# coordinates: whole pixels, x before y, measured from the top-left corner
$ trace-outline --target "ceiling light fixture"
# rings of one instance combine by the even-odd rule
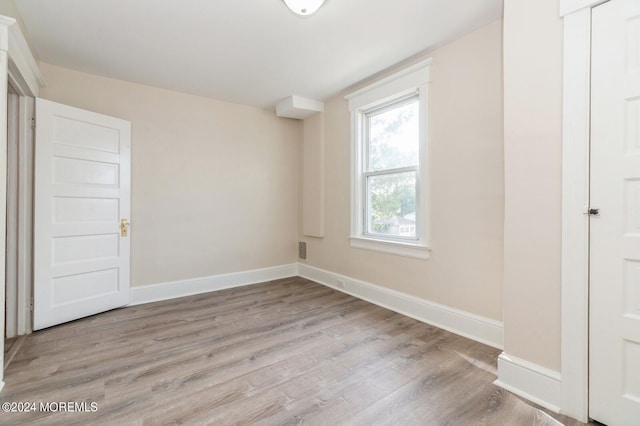
[[[326,0],[283,0],[290,10],[295,13],[299,15],[306,16],[314,14],[323,4]]]

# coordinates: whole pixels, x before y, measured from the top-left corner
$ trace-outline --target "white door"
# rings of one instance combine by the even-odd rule
[[[36,99],[35,191],[34,222],[34,329],[40,329],[126,305],[129,301],[130,240],[127,234],[127,221],[130,216],[130,122],[40,99]]]
[[[592,26],[592,119],[591,150],[591,208],[599,208],[599,216],[590,216],[590,342],[589,412],[592,418],[608,425],[640,425],[640,0],[612,0],[593,9]]]

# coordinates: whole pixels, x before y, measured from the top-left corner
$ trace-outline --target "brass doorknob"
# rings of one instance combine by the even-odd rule
[[[126,237],[128,234],[128,228],[130,224],[126,218],[122,218],[124,219],[121,219],[120,224],[121,235],[122,237]]]

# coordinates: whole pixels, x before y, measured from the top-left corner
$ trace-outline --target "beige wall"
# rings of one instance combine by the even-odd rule
[[[558,0],[505,0],[504,17],[505,203],[505,271],[504,306],[505,352],[554,370],[560,370],[561,228],[562,71],[563,26],[558,14]]]
[[[308,264],[497,320],[502,320],[503,242],[503,199],[502,22],[497,21],[426,55],[434,59],[431,69],[430,104],[431,111],[430,156],[431,204],[430,219],[432,256],[429,260],[417,260],[393,255],[350,248],[348,237],[350,233],[350,128],[348,105],[341,94],[325,104],[325,238],[300,237],[308,242]]]
[[[277,118],[273,112],[81,73],[41,63],[47,84],[40,93],[43,98],[132,121],[132,207],[131,230],[132,256],[131,284],[137,286],[253,269],[296,262],[298,227],[301,124],[294,120]]]

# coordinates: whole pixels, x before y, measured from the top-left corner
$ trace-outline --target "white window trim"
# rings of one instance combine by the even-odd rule
[[[428,209],[429,205],[428,158],[428,87],[430,80],[430,65],[433,59],[427,59],[350,94],[344,97],[348,100],[351,118],[351,247],[376,251],[418,259],[428,259],[430,254],[428,243],[429,231]],[[417,194],[416,225],[418,233],[416,242],[408,241],[390,240],[368,236],[364,233],[363,200],[364,185],[361,178],[363,171],[363,151],[360,121],[364,111],[376,105],[416,92],[419,94],[420,109],[419,128],[420,159],[417,186]]]

